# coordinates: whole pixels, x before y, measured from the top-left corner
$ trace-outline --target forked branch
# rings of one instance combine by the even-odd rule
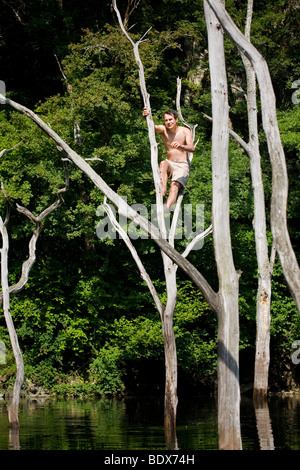
[[[34,231],[29,242],[29,254],[27,259],[23,262],[20,279],[17,283],[9,287],[9,294],[13,294],[21,291],[25,286],[28,280],[29,274],[31,269],[35,262],[36,258],[36,247],[37,241],[41,231],[42,225],[43,220],[51,213],[55,210],[63,203],[63,199],[62,194],[68,190],[69,186],[69,175],[67,166],[66,162],[63,162],[65,173],[65,186],[57,191],[57,201],[56,201],[44,210],[37,216],[33,215],[28,209],[17,204],[17,208],[18,212],[24,214],[35,226]],[[7,206],[9,205],[8,199],[3,187],[2,191],[5,198],[8,203]],[[2,292],[0,292],[0,304],[4,298]],[[5,226],[8,222],[7,216],[5,220]]]

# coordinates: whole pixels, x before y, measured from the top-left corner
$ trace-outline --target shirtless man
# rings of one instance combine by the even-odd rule
[[[194,152],[194,148],[192,134],[188,128],[178,125],[178,118],[175,111],[168,110],[164,115],[165,125],[155,125],[155,133],[160,134],[166,150],[167,158],[160,163],[160,176],[162,185],[163,195],[164,196],[166,191],[168,177],[172,179],[169,193],[165,206],[165,210],[167,210],[175,203],[179,192],[186,184],[190,171],[190,166],[188,158],[188,152]],[[147,108],[144,108],[143,115],[145,117],[149,115]]]

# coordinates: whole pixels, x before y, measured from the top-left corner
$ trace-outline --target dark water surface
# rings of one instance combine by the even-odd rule
[[[20,429],[18,434],[9,433],[6,402],[0,399],[0,450],[20,449],[27,450],[166,450],[163,422],[163,402],[155,398],[139,398],[120,399],[76,400],[30,399],[22,400],[20,407]],[[267,409],[255,410],[251,399],[243,397],[241,405],[241,425],[243,445],[243,450],[300,450],[300,398],[292,397],[285,398],[273,397],[269,399]],[[180,450],[218,450],[217,425],[217,407],[214,399],[205,397],[182,397],[179,403],[177,425],[177,441]]]

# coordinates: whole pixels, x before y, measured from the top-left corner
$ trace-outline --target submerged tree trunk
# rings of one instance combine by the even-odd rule
[[[16,363],[16,377],[14,385],[12,400],[8,407],[8,414],[10,426],[12,430],[19,429],[19,421],[18,414],[21,390],[24,380],[24,362],[10,310],[10,295],[21,291],[27,283],[30,270],[35,262],[36,258],[36,245],[41,229],[42,220],[63,203],[62,193],[67,191],[69,183],[69,177],[66,163],[64,163],[65,174],[66,178],[66,186],[57,192],[57,201],[52,204],[40,213],[36,218],[27,208],[17,205],[18,212],[24,214],[35,225],[35,229],[29,243],[29,256],[22,266],[21,276],[18,282],[14,286],[9,286],[8,279],[8,262],[9,240],[7,226],[9,219],[10,205],[2,183],[1,184],[2,192],[7,203],[7,214],[4,223],[0,215],[0,230],[2,237],[1,262],[1,278],[2,292],[0,292],[0,304],[2,301],[5,319]],[[18,439],[18,435],[12,434],[12,439]]]
[[[222,28],[209,4],[204,0],[204,5],[208,36],[210,72],[212,99],[212,114],[213,120],[212,143],[213,221],[214,247],[219,279],[219,288],[220,308],[218,312],[218,416],[219,449],[238,450],[242,448],[240,428],[240,398],[239,375],[239,341],[238,276],[235,269],[232,255],[229,212],[229,173],[228,152],[229,130],[228,132],[229,113],[226,70]]]
[[[177,355],[175,335],[173,325],[173,321],[177,298],[177,294],[176,271],[174,263],[167,256],[162,253],[164,260],[164,265],[167,290],[167,303],[163,312],[162,328],[164,343],[165,367],[165,387],[164,410],[164,423],[167,448],[177,450],[176,427],[177,408],[178,402],[177,389],[178,383],[177,360]]]
[[[265,208],[265,202],[259,145],[257,114],[256,81],[255,72],[251,63],[243,53],[242,57],[245,68],[247,80],[247,98],[248,118],[249,140],[246,150],[249,156],[254,197],[254,226],[258,271],[258,282],[256,316],[256,344],[253,397],[255,401],[260,401],[266,399],[268,388],[268,380],[270,357],[270,331],[271,281],[273,260],[269,261]],[[250,41],[250,35],[253,7],[253,0],[248,0],[247,15],[245,33],[245,37]],[[271,256],[275,253],[273,250]]]
[[[254,385],[254,399],[266,397],[268,388],[268,376],[270,357],[270,325],[271,287],[272,265],[269,260],[266,226],[264,191],[262,177],[258,137],[256,102],[256,85],[255,74],[250,63],[247,58],[244,58],[246,68],[248,88],[247,86],[247,93],[249,124],[249,153],[253,192],[254,192],[254,225],[258,272],[258,283],[256,313],[256,347],[255,362]]]
[[[9,246],[8,235],[6,226],[7,220],[3,221],[0,216],[0,229],[2,236],[1,263],[1,279],[3,302],[3,309],[6,323],[15,359],[16,363],[16,377],[13,392],[12,400],[8,407],[8,413],[10,428],[19,429],[19,422],[18,413],[21,389],[24,381],[24,364],[22,355],[10,310],[10,298],[8,280],[8,250]]]

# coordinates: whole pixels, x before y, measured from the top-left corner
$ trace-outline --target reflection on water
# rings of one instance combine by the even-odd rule
[[[254,404],[256,420],[257,429],[259,441],[260,449],[263,450],[274,450],[274,442],[273,433],[270,415],[268,403],[265,400],[261,403]]]
[[[10,433],[9,429],[6,404],[4,400],[0,400],[0,450],[14,449],[29,450],[166,450],[163,422],[163,402],[155,398],[128,398],[123,400],[113,399],[103,399],[92,401],[74,400],[64,401],[48,399],[27,399],[20,402],[20,429],[19,434]],[[244,397],[241,404],[241,425],[244,450],[272,449],[300,450],[300,398],[269,398],[268,407],[254,409],[252,400]],[[210,398],[202,398],[182,397],[179,403],[177,425],[177,442],[180,450],[218,450],[217,425],[217,410],[215,401]]]

